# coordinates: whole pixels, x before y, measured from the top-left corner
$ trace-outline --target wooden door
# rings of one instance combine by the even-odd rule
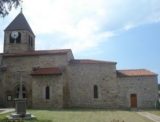
[[[131,108],[137,108],[137,95],[135,94],[131,94],[130,98],[131,104]]]

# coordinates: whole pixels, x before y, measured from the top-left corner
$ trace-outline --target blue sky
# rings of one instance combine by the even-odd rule
[[[26,17],[36,36],[36,50],[45,49],[54,49],[71,48],[75,57],[76,58],[95,59],[99,60],[116,61],[118,69],[135,69],[144,68],[149,69],[159,74],[160,74],[160,56],[158,55],[160,51],[160,0],[140,0],[136,1],[130,0],[45,0],[45,2],[42,0],[24,0],[23,5],[23,12]],[[1,53],[3,50],[3,31],[8,24],[13,20],[18,13],[19,13],[20,9],[12,11],[9,16],[0,19],[0,45]]]

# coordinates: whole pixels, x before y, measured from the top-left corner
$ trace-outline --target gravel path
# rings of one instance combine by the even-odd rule
[[[160,122],[160,116],[155,115],[147,112],[137,112],[138,114],[147,118],[155,122]]]
[[[13,108],[0,108],[0,114],[3,114],[15,111],[15,109]]]

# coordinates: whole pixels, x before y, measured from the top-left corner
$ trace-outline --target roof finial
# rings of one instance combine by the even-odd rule
[[[23,8],[21,6],[21,10],[20,13],[23,13]]]
[[[23,11],[23,7],[22,3],[23,5],[23,0],[20,0],[21,11],[19,12],[22,13]]]

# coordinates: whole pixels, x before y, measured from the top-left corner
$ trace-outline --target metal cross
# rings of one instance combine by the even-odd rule
[[[23,0],[20,0],[21,12],[22,14],[23,10]]]

